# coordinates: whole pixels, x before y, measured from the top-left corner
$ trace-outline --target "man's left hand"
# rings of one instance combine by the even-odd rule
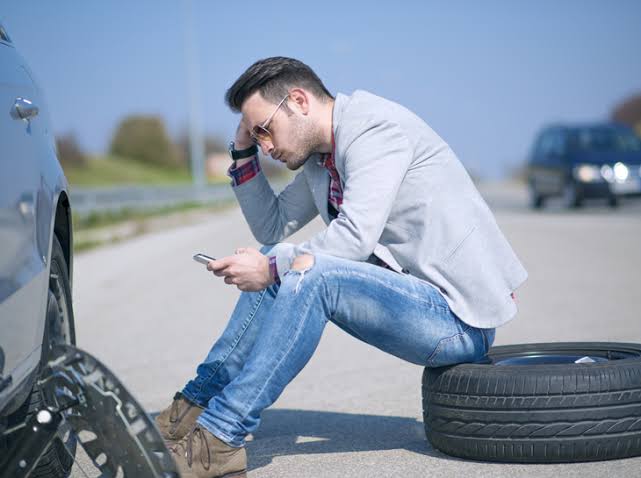
[[[253,248],[238,248],[233,256],[228,256],[208,263],[207,269],[211,271],[217,276],[223,277],[226,284],[236,285],[240,291],[256,291],[263,290],[274,282],[269,270],[269,258]]]

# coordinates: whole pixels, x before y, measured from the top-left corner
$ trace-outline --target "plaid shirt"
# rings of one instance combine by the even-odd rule
[[[236,162],[232,163],[228,171],[228,176],[230,176],[232,180],[232,186],[238,186],[250,180],[256,176],[261,170],[259,161],[257,156],[255,155],[252,160],[246,163],[239,167],[236,167]]]
[[[336,168],[333,153],[328,153],[321,156],[321,166],[326,168],[328,170],[330,177],[328,203],[333,209],[334,211],[338,212],[343,200],[343,192],[339,174]]]

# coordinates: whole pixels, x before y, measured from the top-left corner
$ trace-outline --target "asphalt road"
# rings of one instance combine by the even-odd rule
[[[422,369],[357,341],[329,323],[314,357],[273,406],[264,412],[261,426],[247,446],[251,477],[446,477],[479,476],[568,477],[641,476],[641,458],[565,465],[515,465],[468,461],[450,457],[432,448],[425,438],[422,421],[420,384]],[[196,251],[215,256],[231,255],[237,246],[257,246],[238,208],[204,218],[197,224],[147,235],[79,255],[75,259],[74,296],[78,345],[104,361],[151,413],[159,411],[195,372],[195,368],[224,327],[240,292],[213,276],[190,258]],[[571,213],[554,204],[540,213],[527,210],[525,193],[520,187],[493,184],[481,187],[500,225],[530,274],[527,283],[517,291],[518,317],[497,330],[495,345],[558,341],[610,341],[641,342],[639,267],[641,263],[641,200],[625,201],[617,211],[598,204]],[[323,226],[316,220],[291,240],[301,240]],[[83,473],[76,467],[73,476],[82,477]]]

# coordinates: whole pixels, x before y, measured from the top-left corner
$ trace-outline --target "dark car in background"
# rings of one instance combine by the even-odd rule
[[[630,127],[617,124],[595,124],[578,126],[552,126],[544,128],[536,139],[528,164],[527,172],[531,206],[535,208],[543,207],[547,198],[554,197],[562,197],[564,204],[571,209],[581,206],[586,198],[604,198],[612,208],[617,206],[622,196],[641,194],[641,140]]]
[[[68,185],[57,156],[55,142],[42,90],[34,80],[33,74],[11,40],[0,23],[0,465],[15,443],[20,443],[20,435],[33,432],[18,427],[45,400],[37,383],[54,344],[71,344],[75,342],[74,321],[71,297],[72,263],[72,229]],[[39,461],[33,476],[66,477],[72,467],[75,438],[61,429],[60,435],[53,441]]]

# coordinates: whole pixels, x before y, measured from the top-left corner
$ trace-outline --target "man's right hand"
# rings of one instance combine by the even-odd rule
[[[248,129],[243,119],[242,118],[238,125],[236,133],[236,137],[234,142],[236,150],[242,150],[251,147],[254,143],[252,139]],[[239,167],[249,162],[254,159],[254,155],[250,157],[246,158],[235,161],[235,166]]]

